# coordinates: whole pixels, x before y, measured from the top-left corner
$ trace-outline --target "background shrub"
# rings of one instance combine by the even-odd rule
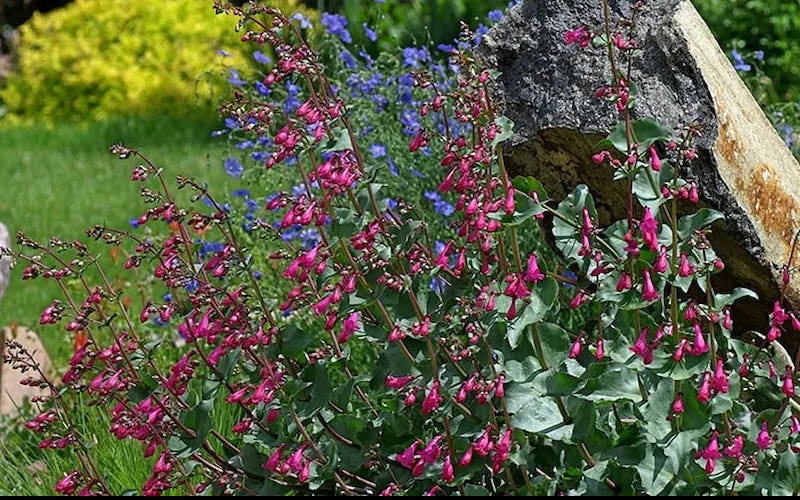
[[[693,2],[712,30],[718,40],[728,48],[734,48],[740,51],[749,51],[764,50],[763,70],[773,81],[777,95],[777,100],[793,100],[800,97],[800,68],[797,63],[800,59],[800,46],[796,42],[796,35],[800,29],[800,3],[780,0],[694,0]]]
[[[20,28],[21,37],[18,71],[9,78],[1,96],[10,117],[17,119],[53,121],[102,119],[118,114],[148,114],[154,112],[179,116],[201,112],[211,114],[226,84],[225,79],[237,76],[220,70],[222,66],[245,66],[241,46],[230,35],[236,21],[228,17],[214,15],[211,3],[192,0],[172,0],[168,2],[143,2],[135,0],[79,0],[66,7],[47,14],[38,13]],[[297,0],[278,0],[272,4],[289,12],[297,9]]]

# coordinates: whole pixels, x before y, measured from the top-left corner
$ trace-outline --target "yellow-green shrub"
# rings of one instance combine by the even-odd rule
[[[124,0],[77,0],[66,7],[44,14],[37,14],[21,28],[18,71],[8,79],[0,96],[11,120],[45,121],[101,119],[118,114],[182,114],[212,111],[226,85],[226,68],[247,68],[245,51],[254,47],[240,42],[234,30],[236,21],[232,16],[215,15],[212,0],[174,0],[160,1]],[[290,13],[297,9],[298,0],[278,0],[270,3]],[[218,51],[226,51],[232,55],[223,57]]]

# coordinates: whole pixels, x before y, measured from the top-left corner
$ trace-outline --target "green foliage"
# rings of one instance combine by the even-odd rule
[[[390,1],[375,5],[375,0],[304,0],[309,7],[316,7],[320,12],[327,11],[339,12],[347,17],[352,29],[350,30],[357,45],[368,45],[368,51],[374,55],[401,47],[425,44],[451,43],[460,33],[462,21],[475,28],[480,23],[485,22],[487,14],[494,9],[504,10],[509,4],[509,0],[485,0],[481,1],[459,0],[422,0]],[[387,35],[380,37],[376,46],[370,46],[361,28],[362,22]]]
[[[760,50],[764,52],[763,70],[773,82],[776,90],[776,100],[796,100],[800,97],[800,47],[795,41],[800,28],[800,2],[777,0],[693,0],[693,2],[723,46],[736,49],[744,53]]]
[[[65,7],[46,14],[38,13],[20,28],[19,69],[8,78],[0,97],[11,118],[37,122],[76,121],[107,118],[119,114],[171,114],[177,116],[201,115],[210,116],[226,85],[226,67],[233,65],[246,70],[244,54],[230,34],[236,24],[234,19],[214,15],[211,3],[192,0],[173,0],[166,2],[144,2],[133,0],[78,0]],[[276,5],[290,12],[296,8],[296,0],[280,0]],[[231,56],[223,56],[219,51],[227,51]]]

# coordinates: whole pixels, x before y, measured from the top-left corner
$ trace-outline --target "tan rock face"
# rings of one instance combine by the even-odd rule
[[[711,33],[689,0],[650,0],[637,22],[636,38],[641,49],[633,64],[632,78],[638,86],[634,118],[653,118],[669,130],[693,122],[704,132],[697,145],[698,157],[683,174],[697,180],[703,204],[724,213],[725,221],[714,225],[711,240],[716,251],[726,262],[726,270],[715,279],[715,287],[720,293],[741,285],[757,292],[761,300],[742,300],[734,309],[734,330],[740,334],[752,329],[765,332],[772,303],[781,294],[781,270],[784,265],[800,266],[800,249],[791,253],[796,233],[800,228],[800,167],[728,60]],[[601,25],[601,15],[597,2],[586,0],[524,0],[487,34],[480,57],[501,72],[496,93],[507,115],[515,124],[515,133],[506,152],[506,163],[513,174],[533,175],[542,181],[553,199],[559,200],[579,183],[588,185],[594,196],[603,223],[624,217],[624,187],[613,184],[610,172],[602,172],[589,160],[599,137],[605,136],[619,119],[614,108],[594,97],[595,90],[607,81],[610,70],[603,50],[579,50],[563,43],[563,33],[583,24]],[[800,273],[794,273],[785,293],[791,306],[800,309]],[[629,16],[630,1],[611,2],[616,15]],[[781,339],[793,351],[800,343],[797,335]]]
[[[46,395],[48,391],[21,385],[20,381],[28,377],[38,377],[34,371],[23,373],[12,368],[11,363],[2,363],[2,376],[0,380],[0,414],[7,415],[12,415],[25,399],[38,395]],[[5,345],[5,340],[12,340],[18,342],[26,350],[31,353],[43,372],[48,374],[52,372],[52,365],[50,359],[39,338],[35,333],[23,327],[11,328],[6,326],[0,334],[0,340],[4,340],[3,345]],[[5,351],[6,356],[9,351]]]

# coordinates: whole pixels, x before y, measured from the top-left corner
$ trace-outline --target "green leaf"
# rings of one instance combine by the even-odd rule
[[[465,496],[475,496],[486,497],[491,496],[491,493],[484,487],[472,484],[465,484],[464,487],[465,492]]]
[[[289,325],[281,330],[281,338],[282,342],[281,347],[281,351],[288,359],[297,359],[304,353],[306,348],[310,345],[313,339],[311,335],[294,325]]]
[[[175,436],[169,440],[169,449],[175,454],[176,458],[186,458],[190,456],[202,446],[208,433],[211,429],[213,425],[209,415],[213,404],[209,401],[202,401],[181,417],[182,425],[196,433],[194,437],[184,433],[179,436]]]
[[[528,195],[533,192],[538,193],[539,198],[542,202],[549,198],[546,189],[540,181],[534,177],[530,176],[518,176],[511,180],[513,186],[520,191]]]
[[[519,341],[527,327],[542,320],[546,314],[553,305],[558,294],[559,287],[557,282],[553,278],[549,278],[533,286],[529,297],[530,303],[526,305],[519,315],[511,324],[508,329],[507,336],[509,344],[513,350],[519,345]]]
[[[332,152],[348,150],[352,150],[353,146],[347,129],[343,127],[335,130],[334,132],[334,138],[329,141],[328,142],[322,152]]]
[[[642,152],[646,150],[655,142],[669,140],[671,134],[657,122],[649,118],[643,118],[634,121],[632,124],[632,132],[634,141],[639,145],[639,151]]]
[[[714,294],[714,303],[716,307],[720,309],[732,304],[741,298],[748,297],[758,301],[758,297],[757,293],[747,288],[737,287],[729,294]]]
[[[638,378],[638,371],[632,368],[614,363],[598,363],[589,367],[583,377],[587,381],[585,386],[576,396],[589,401],[607,401],[612,402],[621,399],[627,399],[637,402],[643,400],[639,387]]]
[[[512,137],[513,134],[514,124],[512,120],[505,116],[501,116],[495,119],[495,124],[499,127],[499,131],[491,142],[491,148],[494,149],[498,145]]]
[[[678,230],[679,236],[683,239],[685,239],[692,235],[695,230],[704,228],[710,225],[717,220],[725,218],[721,212],[707,208],[702,208],[693,214],[681,217],[678,222]]]
[[[546,387],[547,395],[556,396],[566,396],[572,394],[581,383],[581,379],[573,376],[567,373],[561,369],[551,368],[548,373],[545,383]]]

